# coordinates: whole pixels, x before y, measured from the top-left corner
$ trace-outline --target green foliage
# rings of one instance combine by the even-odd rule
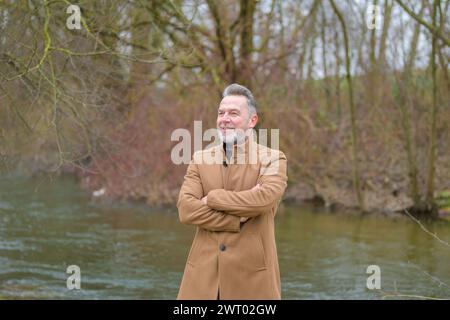
[[[439,192],[436,198],[435,199],[437,204],[439,208],[450,209],[450,190],[446,190]]]

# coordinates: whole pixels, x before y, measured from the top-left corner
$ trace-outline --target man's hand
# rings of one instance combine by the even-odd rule
[[[240,217],[240,223],[242,224],[246,222],[246,221],[250,219],[249,217]]]
[[[201,200],[204,205],[207,205],[207,196],[204,196]]]

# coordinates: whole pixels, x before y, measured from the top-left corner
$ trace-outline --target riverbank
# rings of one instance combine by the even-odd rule
[[[38,163],[32,164],[22,162],[17,171],[29,176],[55,177],[63,175],[75,176],[79,185],[94,201],[107,204],[126,202],[144,203],[150,207],[162,210],[175,210],[179,191],[183,178],[187,166],[179,166],[177,174],[169,183],[162,181],[158,183],[153,182],[151,178],[145,179],[141,177],[118,176],[113,168],[100,174],[81,166],[75,166],[68,164],[64,165],[54,172],[50,172],[49,168]],[[302,206],[312,206],[332,212],[362,214],[358,207],[351,184],[347,182],[347,187],[336,188],[339,182],[335,182],[327,187],[301,182],[294,183],[290,180],[282,201],[287,205]],[[372,184],[373,188],[364,190],[364,196],[366,208],[365,213],[396,217],[400,215],[405,215],[405,210],[410,210],[413,202],[406,192],[406,184],[402,189],[398,184],[396,189],[378,187]],[[440,190],[435,193],[438,210],[438,217],[443,219],[450,220],[450,190]],[[341,186],[346,185],[341,182]]]
[[[311,204],[323,207],[332,211],[347,211],[358,212],[362,211],[358,208],[356,198],[352,190],[346,189],[322,190],[322,194],[312,187],[302,182],[287,189],[284,198],[285,202],[292,205],[300,205]],[[393,192],[386,191],[382,192],[374,190],[364,190],[365,212],[390,216],[391,215],[404,215],[405,211],[412,212],[413,201],[406,193],[397,191]],[[450,191],[436,192],[436,201],[438,209],[438,217],[450,220]]]
[[[283,204],[290,206],[302,206],[324,210],[335,213],[363,214],[372,214],[392,217],[407,216],[406,211],[410,212],[413,201],[408,195],[400,191],[383,193],[372,190],[365,190],[364,195],[366,209],[364,213],[359,209],[352,189],[330,189],[322,188],[318,190],[304,182],[295,184],[289,184],[283,197]],[[102,185],[99,179],[90,173],[80,169],[65,165],[56,175],[68,175],[76,178],[81,188],[90,194],[93,201],[106,204],[131,203],[144,203],[151,208],[162,211],[176,210],[176,204],[180,187],[170,189],[168,185],[160,184],[158,189],[151,183],[149,189],[141,188],[149,191],[149,197],[142,194],[137,197],[138,191],[124,192],[122,193],[120,189],[110,190],[106,184]],[[436,201],[438,205],[438,217],[450,221],[450,191],[436,192]]]

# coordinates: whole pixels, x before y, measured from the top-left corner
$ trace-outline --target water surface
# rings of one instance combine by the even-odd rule
[[[10,176],[0,178],[0,299],[175,299],[194,231],[194,227],[181,225],[174,210],[152,209],[143,204],[129,203],[108,204],[92,201],[91,196],[79,188],[75,179],[67,176],[52,178],[45,177],[33,178]],[[277,245],[282,279],[282,299],[379,299],[391,293],[413,296],[423,296],[437,298],[450,298],[450,248],[424,232],[418,224],[407,219],[394,219],[371,215],[367,216],[327,213],[323,210],[285,206],[280,209],[276,222]],[[67,275],[66,270],[69,265],[78,265],[81,270],[81,290],[68,290],[66,286]],[[381,271],[381,290],[369,290],[366,286],[367,277],[366,270],[369,265],[378,265]],[[445,241],[450,241],[450,226],[448,222],[437,222],[424,226]]]

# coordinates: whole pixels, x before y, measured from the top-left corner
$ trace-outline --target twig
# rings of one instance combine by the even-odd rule
[[[405,213],[423,229],[426,233],[430,235],[441,243],[449,247],[450,247],[450,244],[447,242],[439,238],[436,234],[432,233],[424,227],[422,223],[417,219],[410,214],[407,209],[404,209]]]

